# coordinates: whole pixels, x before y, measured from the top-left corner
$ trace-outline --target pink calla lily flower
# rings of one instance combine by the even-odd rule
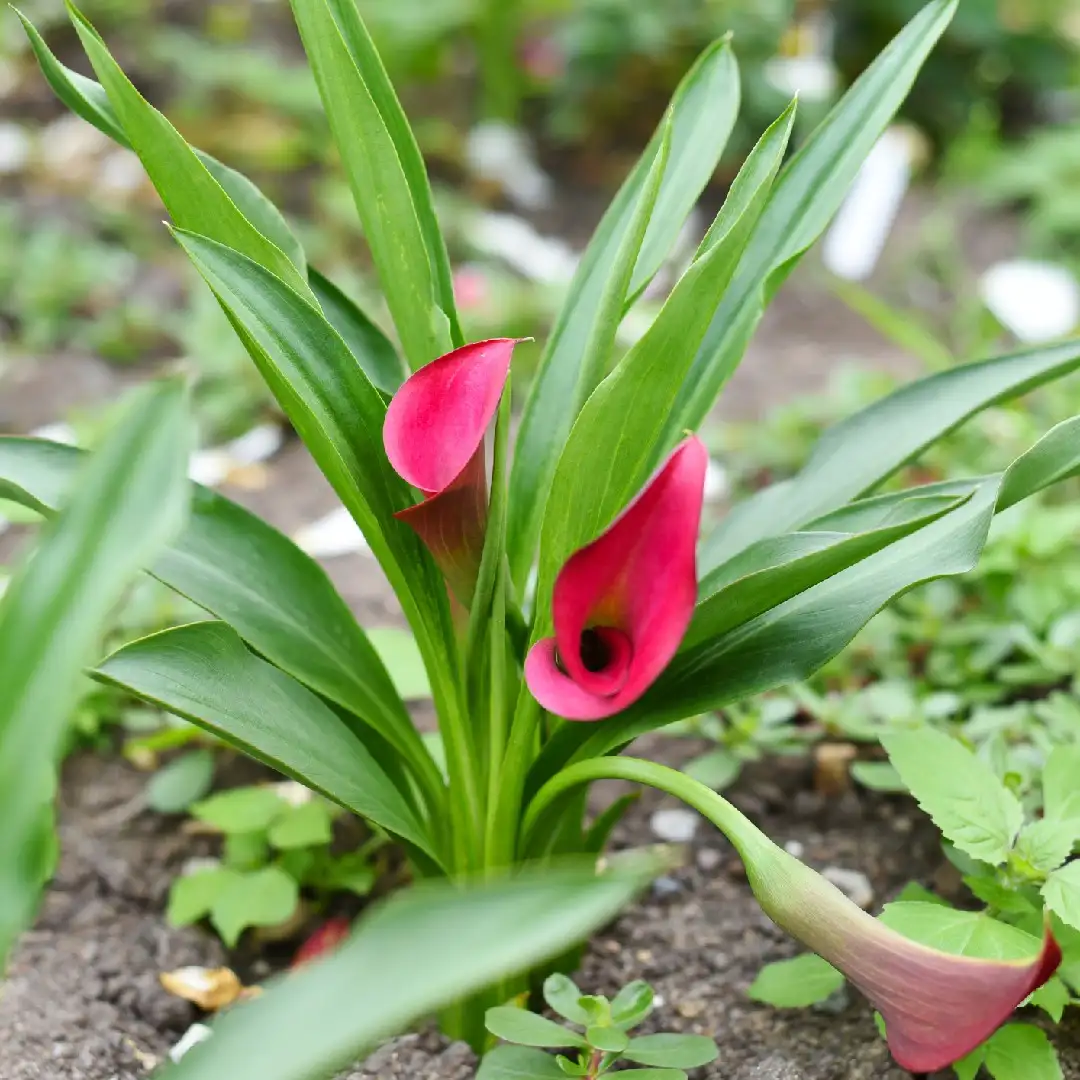
[[[570,557],[555,580],[552,608],[555,636],[535,643],[526,660],[525,675],[530,690],[542,707],[569,720],[596,720],[616,714],[640,698],[673,658],[691,620],[697,594],[696,551],[708,457],[702,441],[692,436],[678,446],[644,488],[602,535]]]
[[[384,422],[384,444],[389,461],[399,475],[425,495],[422,502],[394,515],[414,529],[432,553],[456,599],[467,606],[471,599],[483,549],[488,501],[484,438],[498,407],[508,375],[516,339],[496,339],[466,345],[429,363],[407,379],[390,402]]]

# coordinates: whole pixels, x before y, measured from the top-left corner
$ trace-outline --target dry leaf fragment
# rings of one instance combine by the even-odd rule
[[[211,969],[197,966],[191,966],[159,974],[159,980],[167,992],[193,1003],[205,1011],[212,1012],[227,1007],[239,999],[244,989],[239,978],[231,969],[224,967]]]

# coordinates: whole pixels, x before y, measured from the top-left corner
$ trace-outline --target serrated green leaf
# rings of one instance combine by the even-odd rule
[[[942,832],[960,849],[975,858],[992,865],[1004,863],[1023,822],[1023,810],[1015,796],[1001,782],[989,767],[957,741],[934,729],[925,727],[918,730],[886,733],[882,738],[882,744],[909,791]]]
[[[984,913],[952,909],[939,904],[914,902],[894,903],[886,904],[880,917],[883,923],[905,936],[921,944],[956,955],[991,960],[1012,960],[1029,959],[1039,953],[1041,939],[1018,928],[999,921]]]
[[[227,946],[234,948],[245,928],[275,926],[287,921],[293,914],[299,901],[299,889],[295,880],[279,867],[267,867],[251,873],[238,873],[227,884],[217,897],[210,912],[210,921]]]
[[[585,1032],[586,1041],[594,1048],[609,1053],[622,1053],[629,1044],[629,1038],[624,1031],[616,1027],[597,1025],[590,1025]]]
[[[1048,873],[1061,865],[1071,854],[1074,844],[1080,837],[1080,820],[1064,821],[1047,818],[1025,824],[1018,837],[1016,844],[1016,854],[1037,870]]]
[[[907,788],[894,766],[888,762],[857,761],[851,764],[850,772],[853,779],[862,786],[872,790],[893,793],[906,792]]]
[[[962,880],[978,900],[1003,912],[1013,914],[1023,914],[1036,911],[1036,907],[1030,901],[1026,890],[1008,888],[995,878],[988,875],[965,875]],[[1041,908],[1036,891],[1035,896],[1036,905]]]
[[[298,806],[289,806],[278,816],[270,827],[267,838],[272,846],[280,850],[284,850],[329,844],[333,837],[332,826],[333,814],[329,806],[316,798]]]
[[[844,985],[844,976],[824,960],[815,954],[807,953],[789,960],[775,962],[765,965],[755,978],[747,992],[751,999],[782,1008],[802,1008],[824,1000]]]
[[[661,1033],[634,1037],[622,1055],[625,1060],[645,1065],[673,1068],[682,1070],[696,1068],[714,1061],[718,1055],[718,1049],[714,1040],[702,1035],[673,1033]]]
[[[1030,996],[1029,1003],[1044,1010],[1056,1024],[1060,1022],[1065,1009],[1070,1003],[1072,999],[1071,993],[1062,979],[1055,975]]]
[[[368,637],[388,672],[397,692],[403,700],[410,701],[423,700],[431,697],[431,688],[424,662],[412,633],[393,627],[376,627],[368,630]]]
[[[521,1045],[546,1048],[583,1047],[587,1046],[586,1040],[579,1034],[553,1021],[524,1009],[511,1006],[499,1006],[486,1010],[485,1025],[490,1033],[501,1039]]]
[[[530,1047],[510,1045],[499,1045],[485,1055],[476,1074],[476,1080],[563,1080],[567,1074],[559,1065],[556,1059],[542,1050]]]
[[[265,787],[241,787],[219,793],[190,807],[191,815],[225,833],[241,833],[264,832],[287,810],[287,805],[273,789]]]
[[[988,1040],[985,1049],[985,1068],[995,1080],[1063,1080],[1063,1073],[1055,1050],[1044,1032],[1031,1024],[1011,1023],[1003,1027]]]
[[[1061,918],[1067,925],[1080,930],[1080,860],[1075,860],[1051,873],[1042,889],[1042,895],[1049,909]]]
[[[560,973],[554,973],[545,979],[542,990],[544,1000],[551,1009],[567,1020],[582,1026],[589,1025],[590,1015],[578,1004],[583,993],[570,978]]]
[[[237,871],[224,867],[220,867],[180,876],[173,881],[170,890],[166,918],[170,925],[176,927],[190,925],[207,916],[223,891],[239,876]]]

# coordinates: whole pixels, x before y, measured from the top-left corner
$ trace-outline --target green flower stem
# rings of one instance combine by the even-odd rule
[[[497,791],[497,797],[489,804],[485,840],[485,861],[490,870],[513,864],[518,845],[522,803],[526,774],[535,757],[537,736],[541,714],[541,708],[523,682],[518,695],[506,751],[498,777],[492,781],[492,789]]]
[[[518,35],[521,21],[522,0],[483,0],[478,14],[475,32],[480,68],[482,117],[489,120],[502,120],[516,125],[519,120],[521,97],[521,78],[517,58]]]

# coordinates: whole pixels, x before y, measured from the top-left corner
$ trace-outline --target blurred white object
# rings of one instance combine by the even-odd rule
[[[468,241],[484,254],[500,259],[526,278],[546,284],[564,284],[570,281],[577,267],[578,256],[563,240],[544,237],[536,231],[530,223],[514,215],[485,212],[473,218],[468,233]]]
[[[69,182],[73,179],[92,180],[96,172],[96,163],[99,156],[111,148],[110,138],[74,114],[67,114],[45,125],[39,139],[38,155],[44,168],[58,179]]]
[[[621,321],[616,333],[617,341],[626,348],[632,347],[646,334],[653,324],[659,312],[659,307],[654,304],[645,306],[639,304],[629,311]]]
[[[194,1023],[169,1051],[168,1055],[173,1063],[179,1063],[184,1056],[194,1047],[210,1038],[213,1033],[210,1027],[201,1023]]]
[[[139,158],[133,151],[121,147],[113,149],[105,156],[100,165],[99,184],[103,191],[117,195],[128,195],[136,193],[147,184],[146,174]]]
[[[72,446],[77,445],[77,436],[71,425],[65,422],[55,422],[38,427],[30,432],[30,436]]]
[[[1073,331],[1080,322],[1080,286],[1071,272],[1062,265],[1031,260],[1018,259],[997,263],[986,271],[980,281],[980,293],[987,308],[1016,338],[1025,343],[1039,343],[1059,338]]]
[[[355,522],[344,507],[340,507],[324,517],[300,529],[293,537],[294,542],[305,552],[315,558],[332,558],[369,550],[367,543]]]
[[[31,149],[30,136],[22,126],[9,122],[0,123],[0,175],[14,175],[23,171],[29,161]]]
[[[896,126],[885,131],[864,162],[824,241],[823,259],[827,268],[841,278],[858,281],[866,279],[874,270],[896,218],[909,185],[917,144],[914,134],[904,127]]]
[[[494,120],[481,123],[471,130],[466,140],[465,157],[468,168],[476,178],[497,184],[512,202],[526,210],[538,210],[547,207],[551,202],[552,180],[537,164],[532,144],[527,133],[503,121]]]
[[[258,425],[239,437],[221,446],[197,451],[192,456],[189,463],[189,479],[209,487],[215,487],[226,481],[233,471],[264,462],[274,455],[284,443],[284,431],[280,425],[271,422]]]
[[[790,97],[798,96],[808,102],[829,101],[835,96],[839,87],[838,73],[833,63],[825,56],[806,55],[790,57],[773,57],[764,64],[763,73],[767,81],[777,90]]]
[[[275,783],[268,785],[282,801],[293,807],[300,807],[312,801],[315,792],[298,782],[289,780]]]
[[[730,492],[730,482],[728,474],[724,466],[714,459],[710,458],[708,462],[704,487],[704,498],[707,503],[715,503],[724,500]]]

